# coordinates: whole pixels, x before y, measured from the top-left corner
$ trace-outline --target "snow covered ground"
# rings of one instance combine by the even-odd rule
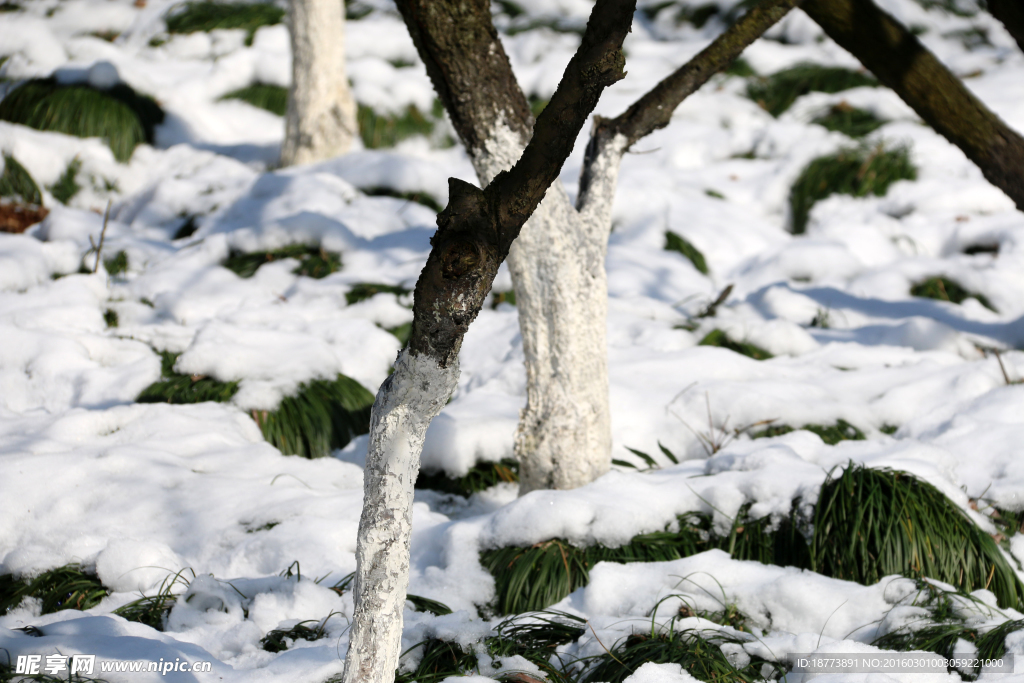
[[[400,297],[386,292],[349,306],[344,295],[358,282],[412,286],[428,254],[435,213],[418,203],[361,192],[372,187],[425,193],[445,204],[448,176],[476,181],[465,152],[423,137],[309,166],[272,171],[284,130],[281,117],[221,95],[255,82],[287,86],[291,67],[285,26],[261,27],[248,47],[242,29],[165,36],[163,19],[173,0],[27,0],[21,10],[0,13],[1,91],[34,76],[83,81],[96,62],[112,63],[123,81],[157,100],[168,114],[155,142],[118,164],[106,144],[0,122],[0,150],[21,162],[43,190],[50,217],[24,235],[0,236],[0,573],[28,577],[74,562],[94,571],[111,592],[96,608],[44,614],[31,599],[0,619],[0,649],[11,655],[91,653],[108,660],[211,661],[211,673],[103,673],[107,681],[324,681],[342,671],[352,597],[329,588],[353,570],[366,438],[319,461],[285,456],[264,441],[249,412],[272,409],[303,382],[344,373],[375,392],[401,345],[390,329],[412,320]],[[1024,215],[965,158],[884,87],[807,94],[776,119],[745,96],[746,80],[720,75],[680,107],[671,126],[641,141],[622,165],[607,263],[613,458],[639,463],[627,446],[658,456],[662,469],[649,473],[621,467],[584,489],[517,496],[513,485],[501,484],[465,502],[423,491],[415,505],[411,592],[446,603],[456,613],[441,617],[407,610],[405,645],[439,634],[471,643],[494,625],[477,612],[494,597],[494,581],[478,562],[480,549],[564,538],[576,544],[620,545],[689,511],[711,512],[724,527],[747,502],[754,517],[787,514],[795,496],[812,503],[830,468],[851,462],[908,471],[935,485],[992,534],[988,508],[1024,510],[1024,384],[1024,230]],[[651,628],[652,610],[661,598],[735,606],[765,633],[747,652],[784,660],[791,653],[876,651],[866,643],[908,619],[914,584],[894,576],[868,587],[795,570],[737,561],[714,551],[672,562],[601,566],[557,608],[586,617],[593,628],[573,648],[593,655],[634,629]],[[508,458],[526,384],[515,307],[484,309],[465,339],[458,393],[428,432],[423,466],[462,476],[477,462]],[[1018,131],[1024,131],[1024,56],[1000,24],[985,13],[964,17],[909,0],[883,0],[983,101]],[[843,101],[888,120],[867,142],[908,147],[918,180],[897,182],[884,197],[833,196],[815,205],[805,235],[789,234],[788,190],[810,160],[856,143],[810,120]],[[432,108],[433,90],[397,13],[383,0],[349,29],[349,73],[358,101],[383,113]],[[596,113],[613,116],[704,46],[723,26],[677,24],[666,10],[639,15],[626,42],[628,77],[605,93]],[[743,55],[760,75],[805,62],[857,68],[857,62],[796,11]],[[525,93],[548,98],[580,38],[541,25],[503,38]],[[134,403],[139,393],[161,376],[160,351],[179,352],[178,371],[241,383],[231,403],[180,405]],[[293,274],[294,260],[270,262],[245,280],[220,265],[232,250],[253,251],[312,242],[342,254],[342,270],[320,281]],[[191,583],[161,631],[111,613],[183,570]],[[829,446],[808,430],[753,440],[754,424],[827,425],[842,419],[868,438]],[[126,274],[78,274],[83,257],[100,234],[107,200],[113,202],[103,252],[128,254]],[[272,654],[259,641],[272,630],[326,617],[326,637]],[[970,298],[958,304],[910,296],[911,285],[940,274],[985,297],[995,311]],[[589,2],[531,0],[525,16],[571,28],[585,23]],[[714,328],[775,354],[763,362],[699,342]],[[47,190],[77,157],[84,188],[64,207]],[[708,276],[663,245],[667,230],[683,235],[707,257]],[[678,665],[652,665],[635,674],[635,683],[683,681]],[[1019,612],[990,608],[975,616],[982,624],[1023,618]],[[572,193],[583,154],[580,143],[561,176]],[[715,317],[695,318],[729,284],[734,289]],[[897,680],[959,680],[955,675],[890,675]],[[1024,535],[1009,539],[1015,559],[1024,560]],[[1024,657],[1024,636],[1008,638],[1008,651]],[[199,229],[181,240],[173,237],[190,217]],[[678,466],[659,455],[658,441],[681,457]],[[970,246],[997,246],[999,252],[963,253]],[[494,290],[512,288],[503,268]]]

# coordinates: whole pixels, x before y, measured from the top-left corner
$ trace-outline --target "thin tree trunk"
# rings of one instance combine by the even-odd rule
[[[391,683],[400,653],[403,609],[408,581],[412,498],[426,426],[449,399],[458,378],[458,355],[465,332],[482,307],[498,269],[529,216],[533,213],[570,153],[576,137],[605,87],[624,77],[621,44],[631,24],[635,0],[597,0],[578,52],[573,56],[548,107],[535,126],[532,139],[512,169],[499,173],[484,191],[456,179],[449,179],[449,204],[437,218],[438,230],[431,239],[432,249],[415,288],[412,331],[408,349],[400,353],[394,372],[383,384],[372,409],[369,453],[364,474],[364,506],[357,538],[354,620],[344,675],[344,683]]]
[[[348,152],[357,133],[356,106],[347,80],[345,64],[345,9],[343,0],[291,0],[289,22],[293,59],[293,82],[289,90],[285,137],[281,154],[281,165],[304,164],[331,158]]]
[[[1024,2],[1020,0],[987,0],[987,8],[991,14],[1001,21],[1016,41],[1021,50],[1024,51]]]
[[[1024,138],[1008,126],[965,87],[961,81],[954,75],[903,26],[869,0],[807,0],[802,8],[834,41],[857,57],[882,83],[896,92],[925,122],[964,152],[980,169],[987,180],[1007,194],[1020,210],[1024,210]]]

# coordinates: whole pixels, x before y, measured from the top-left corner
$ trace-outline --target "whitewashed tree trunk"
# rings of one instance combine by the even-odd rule
[[[357,573],[354,586],[355,601],[354,624],[345,666],[345,680],[366,683],[392,683],[398,662],[409,573],[412,505],[420,457],[427,427],[440,412],[455,389],[459,374],[457,362],[444,369],[427,355],[413,355],[406,349],[400,353],[393,373],[379,389],[371,414],[371,439],[364,474],[364,501],[357,541]]]
[[[345,64],[345,13],[344,0],[291,0],[289,22],[293,59],[293,82],[289,90],[285,137],[281,153],[282,166],[309,163],[331,158],[348,152],[357,133],[356,106],[347,80]]]
[[[626,141],[616,137],[595,159],[590,193],[581,198],[580,211],[574,209],[562,184],[555,182],[512,246],[507,262],[513,280],[527,374],[527,405],[521,412],[515,439],[515,454],[520,463],[520,495],[539,489],[569,489],[583,486],[609,471],[611,460],[611,436],[607,360],[607,278],[604,264],[619,163]],[[483,185],[514,162],[525,143],[505,127],[497,126],[473,164]]]

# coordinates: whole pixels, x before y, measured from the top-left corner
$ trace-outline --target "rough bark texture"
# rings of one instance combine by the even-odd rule
[[[291,0],[288,21],[293,53],[293,81],[289,92],[285,139],[282,147],[281,162],[284,166],[314,162],[344,154],[349,150],[357,133],[356,106],[346,77],[344,44],[345,12],[343,0]]]
[[[569,64],[548,109],[537,122],[534,137],[512,169],[499,173],[485,191],[458,180],[450,179],[449,204],[437,219],[438,229],[431,241],[433,248],[414,290],[414,317],[409,349],[400,353],[394,372],[380,389],[372,410],[369,453],[364,474],[364,507],[358,534],[354,619],[344,674],[344,683],[391,683],[400,653],[403,611],[408,579],[413,488],[426,429],[453,392],[458,376],[458,354],[464,333],[481,308],[499,266],[523,226],[559,172],[578,133],[604,88],[623,77],[621,44],[630,26],[636,0],[597,0],[580,48]]]
[[[1024,51],[1024,3],[1020,0],[987,0],[987,6],[990,13],[1002,22],[1009,32],[1013,36],[1021,50]]]
[[[965,87],[961,81],[955,76],[903,26],[869,0],[807,0],[801,8],[820,25],[830,37],[860,60],[885,85],[891,88],[933,128],[963,151],[981,170],[986,179],[1007,194],[1020,210],[1024,210],[1024,138],[1008,126]]]
[[[442,409],[457,384],[458,363],[442,368],[432,359],[403,349],[395,365],[395,372],[381,385],[372,409],[371,424],[371,442],[364,471],[364,504],[360,521],[356,555],[358,569],[354,586],[356,601],[355,622],[345,663],[345,681],[391,681],[397,668],[408,579],[414,486],[427,427]]]

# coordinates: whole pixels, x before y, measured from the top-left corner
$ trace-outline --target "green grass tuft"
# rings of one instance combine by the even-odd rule
[[[412,594],[407,594],[407,602],[411,603],[414,611],[431,613],[439,616],[453,613],[452,610],[445,604],[435,600]]]
[[[749,519],[750,503],[742,507],[727,534],[716,534],[709,514],[692,512],[679,518],[676,529],[636,536],[619,549],[594,546],[580,549],[558,538],[531,546],[490,549],[481,552],[481,564],[494,576],[496,589],[495,612],[505,614],[541,609],[558,601],[589,581],[589,570],[599,561],[624,562],[672,560],[717,548],[737,559],[810,569],[824,575],[869,585],[888,575],[899,574],[913,578],[928,577],[951,584],[966,592],[987,587],[1004,607],[1019,607],[1024,589],[994,541],[936,488],[905,473],[851,466],[838,478],[830,477],[823,486],[809,525],[798,513],[799,501],[794,501],[790,515],[773,525],[771,518]],[[726,610],[720,615],[701,615],[742,629],[742,618]]]
[[[168,32],[174,34],[187,34],[197,32],[207,32],[218,29],[242,29],[247,31],[245,45],[250,46],[256,31],[259,27],[280,24],[286,12],[273,4],[264,2],[242,3],[186,2],[180,11],[176,8],[165,19]]]
[[[104,265],[108,274],[114,276],[123,274],[128,271],[129,265],[128,254],[123,250],[119,250],[114,256],[104,260]]]
[[[184,221],[174,233],[173,240],[185,239],[194,235],[198,228],[195,215],[189,215],[184,217]]]
[[[287,88],[279,86],[261,83],[255,83],[249,86],[232,91],[222,96],[219,100],[236,99],[271,112],[279,116],[285,116],[287,109],[287,99],[288,93]]]
[[[0,119],[45,131],[52,131],[80,137],[99,137],[105,139],[118,161],[125,162],[130,158],[136,146],[144,142],[153,142],[155,126],[163,121],[164,113],[152,98],[140,95],[126,85],[119,84],[108,90],[98,90],[82,84],[61,85],[51,78],[30,80],[17,87],[0,102]]]
[[[167,616],[177,601],[179,594],[174,592],[175,587],[180,584],[186,589],[190,583],[183,575],[184,569],[165,579],[154,596],[144,596],[139,599],[115,609],[113,613],[131,621],[145,624],[159,631],[163,631],[166,624]]]
[[[500,304],[506,303],[516,307],[516,298],[514,290],[498,291],[492,291],[491,304],[491,309],[493,310],[497,309]]]
[[[189,376],[177,373],[172,369],[179,355],[171,352],[160,352],[162,363],[162,378],[145,389],[135,400],[140,403],[159,403],[186,404],[199,403],[208,401],[221,402],[228,402],[238,390],[238,382],[234,381],[226,383],[206,376],[196,375]]]
[[[853,88],[866,86],[877,87],[879,83],[870,75],[839,67],[825,67],[820,65],[807,63],[798,65],[752,81],[747,87],[747,96],[776,117],[788,109],[796,99],[810,92],[834,93]]]
[[[597,546],[578,548],[559,538],[527,547],[510,547],[485,550],[481,555],[481,564],[495,577],[496,595],[495,610],[502,615],[542,609],[557,602],[589,581],[589,569],[601,561],[626,563],[675,560],[714,548],[723,549],[738,559],[805,567],[809,561],[806,546],[793,521],[783,520],[776,531],[770,531],[768,518],[749,520],[747,506],[742,507],[728,533],[723,536],[714,535],[711,516],[703,513],[690,513],[679,518],[676,529],[639,535],[623,546],[616,548]]]
[[[831,131],[839,132],[853,138],[862,138],[888,122],[877,117],[869,111],[853,107],[843,102],[832,107],[826,112],[813,119],[813,123],[820,125]]]
[[[372,149],[388,147],[394,147],[399,141],[415,135],[428,135],[434,130],[434,123],[415,107],[410,105],[401,116],[379,114],[369,107],[363,105],[359,105],[357,114],[360,133],[365,147]]]
[[[815,509],[811,547],[811,566],[819,573],[868,585],[875,583],[885,576],[895,574],[913,577],[929,577],[952,585],[967,592],[982,588],[993,591],[1002,607],[1019,607],[1024,596],[1024,587],[1000,551],[994,539],[982,530],[962,511],[933,486],[906,473],[850,466],[838,477],[830,476],[823,486]]]
[[[387,196],[414,202],[424,205],[439,214],[444,208],[432,195],[425,192],[406,192],[400,191],[387,187],[378,186],[364,189],[361,191],[368,196]]]
[[[478,664],[476,654],[465,652],[457,643],[432,638],[416,645],[404,654],[404,656],[417,649],[421,649],[421,657],[414,669],[403,671],[401,665],[395,676],[395,683],[438,683],[452,675],[463,675],[477,671]]]
[[[294,244],[280,249],[261,252],[249,253],[232,250],[222,265],[243,278],[252,277],[260,266],[270,262],[287,258],[297,259],[300,263],[292,272],[297,275],[320,279],[340,270],[342,265],[340,254],[328,251],[317,245]]]
[[[450,477],[443,471],[427,473],[421,471],[415,485],[416,488],[434,490],[468,497],[477,492],[503,482],[514,483],[518,482],[519,463],[512,459],[503,459],[499,462],[486,462],[475,465],[466,475],[456,478]]]
[[[390,293],[400,296],[408,294],[411,290],[401,286],[378,283],[355,283],[345,295],[347,304],[351,305],[370,298],[380,293]]]
[[[27,171],[13,156],[4,155],[4,169],[0,179],[0,197],[15,199],[27,204],[42,205],[42,197],[38,186]]]
[[[326,621],[308,620],[299,623],[287,629],[274,629],[267,633],[260,641],[263,650],[273,653],[285,652],[296,640],[315,641],[323,638],[327,635],[326,628]],[[305,624],[316,624],[313,628]]]
[[[46,614],[66,609],[86,610],[96,606],[108,595],[108,591],[94,574],[84,571],[79,564],[74,563],[47,571],[30,580],[18,580],[9,575],[0,576],[0,615],[6,614],[28,597],[41,599],[41,613]]]
[[[817,434],[827,445],[833,445],[846,440],[865,440],[865,435],[859,429],[840,418],[834,425],[823,425],[807,424],[799,428]],[[795,428],[784,425],[773,425],[762,431],[752,434],[752,438],[762,438],[778,436],[792,432]]]
[[[902,147],[887,151],[880,147],[869,149],[861,147],[842,150],[836,154],[816,158],[805,168],[791,189],[789,201],[791,209],[793,235],[805,232],[811,209],[815,203],[833,194],[845,194],[861,198],[870,194],[884,196],[892,183],[898,180],[915,180],[918,172],[911,162],[908,150]]]
[[[296,395],[284,398],[275,411],[252,411],[252,415],[267,441],[276,447],[284,454],[315,458],[326,456],[334,449],[343,448],[354,437],[368,432],[370,408],[375,396],[353,379],[340,374],[333,380],[314,380],[300,385]],[[145,389],[135,401],[142,403],[166,402],[176,404],[188,404],[208,401],[228,402],[238,390],[238,381],[223,382],[204,376],[190,376],[177,373],[172,368],[179,355],[162,351],[162,378]]]
[[[699,680],[712,682],[727,681],[737,681],[747,683],[765,680],[760,671],[765,661],[753,657],[745,667],[738,669],[729,661],[719,645],[726,642],[743,642],[735,638],[719,633],[699,632],[693,629],[679,632],[634,634],[627,637],[615,645],[611,651],[597,658],[595,665],[587,671],[581,679],[581,683],[621,683],[646,662],[679,664],[691,675]]]
[[[724,331],[716,329],[705,336],[699,343],[699,345],[714,346],[728,349],[756,360],[762,360],[769,359],[773,357],[769,352],[762,348],[746,342],[736,342],[730,339]]]
[[[116,311],[112,309],[106,309],[103,315],[104,321],[108,328],[115,328],[119,326],[119,317]]]
[[[969,298],[974,298],[985,307],[996,313],[996,310],[984,295],[967,290],[955,281],[944,277],[932,277],[912,286],[910,292],[911,296],[929,298],[959,304]]]
[[[356,436],[368,433],[370,412],[375,396],[356,381],[342,374],[333,380],[314,380],[301,385],[296,396],[283,398],[276,411],[253,411],[253,417],[262,430],[265,439],[286,455],[297,455],[309,458],[317,458],[329,455],[332,450],[342,448]]]
[[[68,164],[65,170],[56,183],[47,188],[55,199],[65,205],[83,188],[77,183],[76,178],[81,166],[81,162],[78,157],[74,157]]]
[[[679,253],[689,260],[698,271],[706,275],[709,273],[704,255],[691,243],[680,235],[672,231],[666,231],[665,235],[666,239],[664,249],[668,251],[675,251]],[[718,195],[720,199],[722,195]]]

